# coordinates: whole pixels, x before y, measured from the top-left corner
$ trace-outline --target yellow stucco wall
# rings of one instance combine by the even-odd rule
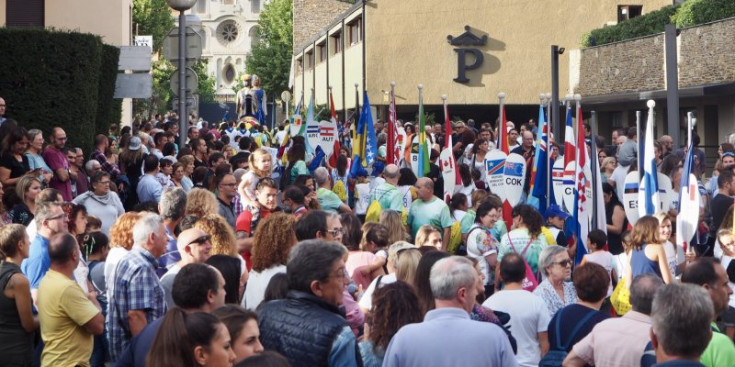
[[[47,0],[45,22],[47,27],[72,30],[100,35],[104,43],[118,46],[130,44],[132,15],[129,11],[133,0],[110,0],[100,1],[78,0],[52,1]]]
[[[418,96],[416,86],[420,83],[424,85],[424,101],[428,104],[441,104],[441,94],[447,94],[451,104],[485,105],[497,103],[497,94],[502,91],[507,94],[506,102],[510,104],[537,104],[540,92],[551,92],[550,46],[554,44],[567,48],[567,52],[560,56],[559,71],[560,97],[569,92],[569,50],[578,49],[583,35],[590,30],[616,21],[618,5],[642,5],[644,14],[670,4],[672,0],[640,0],[633,3],[610,0],[581,1],[561,0],[463,0],[451,1],[429,0],[375,0],[366,3],[365,27],[367,87],[372,104],[383,104],[383,90],[389,90],[391,80],[396,82],[397,104],[416,105]],[[484,62],[480,69],[467,72],[470,83],[462,84],[453,81],[457,76],[457,54],[447,40],[448,35],[456,37],[465,32],[464,25],[469,25],[476,36],[489,36],[486,46],[478,46],[484,56]],[[362,44],[351,46],[345,43],[345,84],[350,95],[356,83],[362,84]],[[345,23],[362,14],[359,8],[345,18]],[[346,100],[348,109],[355,105],[349,96]],[[317,78],[317,88],[327,81]],[[330,85],[340,83],[330,77]],[[472,56],[468,56],[468,63],[472,63]],[[300,88],[298,76],[295,84]],[[340,109],[342,102],[335,101]]]

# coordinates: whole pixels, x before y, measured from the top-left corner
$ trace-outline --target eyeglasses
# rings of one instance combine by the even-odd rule
[[[337,228],[339,229],[328,230],[327,233],[328,233],[334,237],[337,237],[343,233],[342,230],[343,232],[342,228]]]
[[[568,259],[565,260],[557,262],[553,262],[552,264],[556,264],[561,266],[564,267],[570,266],[573,264],[572,260]]]
[[[60,219],[67,219],[68,217],[69,216],[65,213],[63,213],[49,218],[47,218],[47,221],[50,221]]]
[[[203,244],[211,240],[211,235],[204,235],[193,240],[187,244],[187,246],[193,244]]]

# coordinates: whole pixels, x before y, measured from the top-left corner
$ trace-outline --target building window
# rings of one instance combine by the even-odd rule
[[[203,1],[198,1],[196,5],[197,7],[197,12],[200,13],[206,13],[206,9],[207,1],[201,0]]]
[[[233,5],[235,4],[235,0],[224,0],[221,2],[225,5]]]
[[[302,58],[298,58],[296,61],[295,71],[294,71],[296,76],[297,76],[301,75],[303,67],[303,60]]]
[[[618,23],[641,15],[642,13],[642,5],[618,5]]]
[[[234,67],[231,63],[227,63],[224,68],[223,73],[222,71],[223,76],[223,80],[224,80],[226,84],[230,85],[234,83],[236,76],[236,72]]]
[[[248,35],[249,35],[251,43],[251,47],[259,43],[258,26],[255,26],[251,28]]]
[[[228,45],[233,42],[237,40],[240,33],[240,28],[237,22],[233,20],[227,20],[219,24],[217,28],[217,39],[224,45]]]
[[[313,49],[312,51],[308,51],[306,54],[306,69],[309,70],[313,69],[315,63],[314,62],[314,56]]]
[[[318,54],[317,63],[321,63],[327,59],[327,52],[326,41],[322,43],[317,45],[317,52]]]
[[[362,18],[357,18],[348,24],[349,37],[350,45],[358,44],[362,39]]]
[[[256,14],[260,12],[261,7],[261,3],[260,0],[250,0],[251,2],[251,12]]]
[[[342,38],[342,34],[343,33],[339,32],[334,34],[331,37],[331,45],[330,49],[332,55],[342,52],[343,47]]]
[[[45,12],[45,0],[7,0],[6,7],[6,27],[45,27],[45,20],[44,16]]]

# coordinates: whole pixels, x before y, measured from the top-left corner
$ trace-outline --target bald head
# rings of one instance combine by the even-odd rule
[[[393,164],[388,164],[390,165],[387,165],[383,173],[383,175],[386,181],[390,183],[395,185],[397,182],[399,178],[400,174],[399,168],[397,165]]]
[[[534,137],[532,132],[528,130],[527,130],[523,132],[522,137],[522,144],[524,148],[528,149],[532,147],[533,147]]]
[[[430,178],[426,177],[421,177],[423,178],[419,178],[416,184],[417,189],[419,198],[424,201],[428,201],[432,199],[433,195],[433,191],[434,183]]]
[[[177,247],[181,256],[182,262],[189,263],[203,263],[209,258],[211,249],[210,236],[204,231],[198,228],[191,228],[181,232],[178,237],[177,242]]]

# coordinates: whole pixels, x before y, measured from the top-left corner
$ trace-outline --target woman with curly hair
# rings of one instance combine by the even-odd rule
[[[377,367],[382,365],[385,352],[393,336],[397,333],[399,329],[408,324],[421,322],[423,318],[418,299],[410,285],[402,281],[396,281],[395,283],[387,284],[375,291],[372,296],[373,307],[371,320],[367,322],[370,328],[367,339],[359,344],[364,367]]]
[[[110,229],[110,250],[107,256],[104,269],[104,275],[106,284],[108,290],[113,288],[111,286],[114,280],[115,270],[119,261],[131,250],[134,243],[133,235],[132,231],[134,226],[140,218],[141,214],[137,212],[127,212],[118,218]]]
[[[224,218],[218,214],[212,214],[211,213],[202,216],[194,225],[194,227],[202,230],[211,236],[211,240],[212,248],[210,252],[211,255],[223,254],[235,257],[239,256],[235,244],[235,236],[234,231]]]
[[[186,213],[189,215],[193,215],[201,218],[210,213],[219,213],[219,208],[216,196],[211,191],[201,188],[194,188],[187,194],[187,200]]]
[[[277,273],[285,273],[289,254],[291,249],[297,242],[294,230],[294,217],[284,213],[273,213],[259,223],[252,249],[252,267],[242,304],[246,308],[255,310],[262,301],[270,279]]]

